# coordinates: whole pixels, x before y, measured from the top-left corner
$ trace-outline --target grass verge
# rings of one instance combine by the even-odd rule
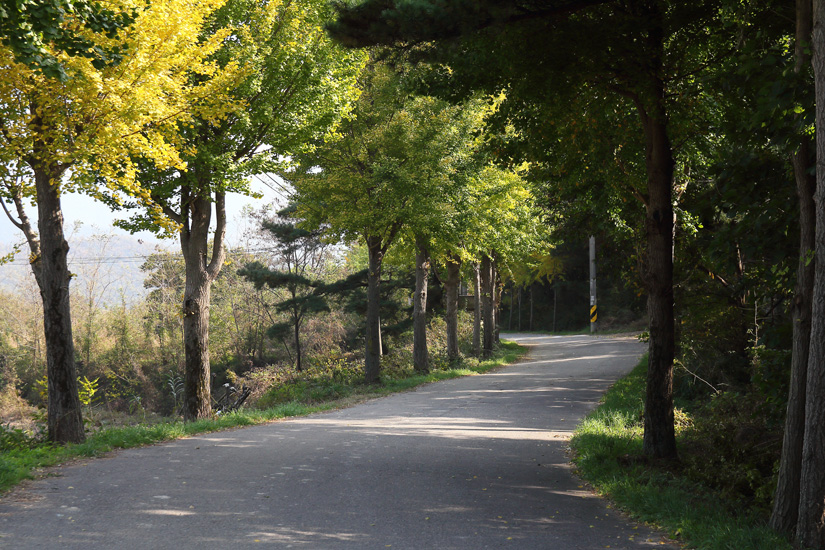
[[[642,456],[642,416],[647,360],[645,356],[638,366],[627,376],[616,383],[605,395],[599,408],[589,414],[575,432],[571,444],[578,473],[592,485],[598,493],[612,500],[616,506],[636,519],[652,524],[667,531],[671,537],[684,543],[690,548],[713,550],[791,550],[790,543],[766,526],[763,517],[742,507],[742,503],[727,501],[712,491],[679,475],[679,466],[649,464]]]
[[[350,384],[345,391],[326,401],[313,400],[312,404],[301,403],[296,401],[278,404],[264,410],[246,409],[210,419],[187,423],[175,421],[103,429],[90,435],[84,443],[59,446],[40,443],[32,440],[20,439],[0,453],[0,493],[7,491],[25,479],[31,479],[44,474],[43,469],[75,459],[99,456],[114,450],[136,447],[167,441],[198,434],[251,425],[333,409],[342,408],[370,399],[408,390],[421,385],[442,380],[483,373],[514,362],[526,352],[526,348],[511,342],[503,342],[500,348],[491,359],[457,364],[453,368],[437,370],[425,375],[417,375],[394,378],[386,376],[381,385]]]

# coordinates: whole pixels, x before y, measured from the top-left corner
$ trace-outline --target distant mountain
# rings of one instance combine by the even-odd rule
[[[100,296],[101,302],[108,304],[119,303],[123,298],[129,302],[141,299],[146,293],[143,282],[145,275],[140,269],[146,258],[158,250],[157,242],[149,243],[127,234],[106,233],[91,231],[85,226],[82,231],[69,236],[69,267],[76,276],[72,282],[73,291],[85,294],[92,292]],[[12,262],[0,266],[0,289],[12,290],[19,285],[33,284],[33,278],[28,265],[28,248],[24,244]],[[22,237],[18,240],[6,240],[0,243],[0,256],[7,254],[13,250],[13,246],[23,241]],[[171,248],[176,243],[170,242],[163,248]]]

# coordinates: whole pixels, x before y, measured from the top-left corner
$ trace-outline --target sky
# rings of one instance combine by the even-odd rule
[[[124,213],[113,213],[104,205],[84,195],[76,194],[67,194],[62,197],[62,207],[64,215],[64,230],[70,247],[69,260],[70,269],[78,276],[75,285],[83,285],[84,272],[97,266],[104,266],[112,273],[111,277],[118,282],[112,287],[111,295],[107,301],[118,301],[121,289],[130,297],[140,297],[144,292],[142,283],[145,275],[139,270],[147,256],[155,252],[158,247],[174,253],[180,253],[179,243],[177,239],[158,240],[151,232],[130,233],[111,225]],[[226,199],[227,217],[227,244],[231,249],[244,245],[243,233],[249,224],[243,219],[242,212],[246,208],[258,209],[275,201],[284,204],[284,186],[265,178],[252,178],[251,188],[264,195],[261,200],[237,194],[229,194]],[[0,208],[0,258],[11,252],[14,244],[24,244],[12,263],[0,264],[0,291],[17,288],[32,276],[28,263],[29,252],[22,232],[10,222],[4,211]],[[27,214],[36,225],[36,207],[27,207]],[[95,235],[115,235],[114,239],[95,239]]]
[[[116,235],[139,240],[152,248],[158,245],[167,248],[177,246],[177,241],[169,239],[159,240],[152,233],[145,231],[133,235],[126,231],[113,226],[114,220],[124,217],[122,212],[118,213],[113,212],[105,205],[85,195],[74,193],[63,195],[62,202],[64,218],[64,231],[70,236],[74,227],[77,234],[83,236],[110,232]],[[255,209],[277,200],[283,202],[284,190],[268,182],[267,178],[256,178],[252,179],[252,189],[263,194],[263,198],[259,199],[231,193],[227,197],[226,202],[228,226],[227,231],[227,241],[230,245],[240,243],[243,229],[238,223],[244,208],[248,206]],[[25,241],[22,232],[10,222],[4,212],[0,209],[0,256],[10,252],[12,244]],[[31,218],[32,224],[36,224],[37,216],[36,207],[27,208],[27,215]]]

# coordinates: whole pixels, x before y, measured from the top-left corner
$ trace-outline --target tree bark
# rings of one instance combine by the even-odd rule
[[[481,339],[482,341],[481,330],[482,311],[480,264],[474,261],[473,268],[474,302],[474,314],[473,337],[473,353],[475,357],[481,357]]]
[[[492,261],[489,255],[485,254],[482,259],[480,270],[480,281],[482,320],[483,331],[482,340],[482,356],[485,358],[491,357],[493,351],[495,334],[495,314],[494,309],[495,305],[494,290],[494,277]]]
[[[530,307],[529,328],[530,333],[533,331],[534,307],[534,291],[535,283],[531,283],[530,288]]]
[[[816,228],[815,233],[815,271],[811,329],[806,390],[805,423],[800,480],[799,514],[796,533],[800,546],[820,549],[825,547],[825,470],[822,466],[825,461],[825,197],[822,192],[825,188],[825,0],[815,0],[813,4],[813,60],[815,87],[816,115],[816,168],[817,189],[815,195]]]
[[[449,361],[456,361],[459,357],[458,328],[458,313],[461,259],[456,255],[449,255],[446,263],[447,271],[447,276],[445,284],[446,308],[447,355]]]
[[[413,348],[413,363],[416,373],[429,373],[429,359],[427,341],[427,318],[426,320],[428,282],[430,267],[430,259],[425,247],[419,244],[417,248],[416,259],[416,279],[413,314],[414,337]]]
[[[212,212],[212,203],[210,199],[199,195],[185,186],[182,195],[182,218],[181,245],[185,266],[185,286],[183,302],[184,364],[184,421],[190,421],[211,416],[211,374],[209,348],[209,314],[212,284],[219,274],[225,258],[224,240],[226,219],[224,193],[216,193],[215,201],[216,211],[216,226],[211,260],[208,260],[209,229]]]
[[[650,17],[652,22],[648,43],[651,58],[649,62],[653,72],[649,85],[642,96],[636,98],[638,110],[644,130],[648,195],[646,214],[647,251],[645,281],[648,293],[647,306],[650,326],[649,351],[644,419],[643,449],[645,454],[654,458],[677,459],[674,423],[673,398],[673,365],[675,350],[675,338],[673,280],[673,249],[674,213],[672,203],[672,188],[674,168],[673,152],[667,132],[667,121],[664,83],[661,77],[664,52],[662,14],[652,6]]]
[[[368,294],[365,348],[365,382],[371,384],[378,383],[380,378],[381,337],[380,330],[380,279],[384,252],[381,238],[373,236],[366,239],[369,256],[368,283]]]
[[[71,318],[69,288],[71,277],[67,261],[69,247],[63,232],[63,220],[60,197],[59,184],[63,171],[58,168],[34,165],[34,173],[37,198],[40,256],[32,264],[39,285],[43,306],[47,364],[48,397],[47,427],[49,440],[58,443],[78,443],[85,440],[85,435],[78,392]]]
[[[294,314],[293,323],[294,333],[294,337],[296,349],[296,369],[299,373],[303,370],[302,359],[302,351],[300,337],[300,330],[301,320],[299,314]],[[293,296],[293,300],[295,299]]]
[[[492,274],[493,314],[493,349],[501,343],[501,296],[505,286],[501,284],[501,274],[498,269],[498,263],[494,252],[490,257],[490,270]]]
[[[511,281],[510,294],[510,303],[508,319],[508,330],[512,331],[512,320],[515,301],[514,294],[514,285]]]
[[[800,217],[800,238],[796,288],[791,310],[793,325],[792,368],[781,458],[772,512],[769,525],[774,530],[788,534],[793,533],[798,517],[800,482],[804,429],[806,384],[811,324],[811,306],[814,289],[814,263],[811,256],[815,248],[816,208],[813,197],[816,189],[816,177],[807,173],[812,164],[810,139],[803,135],[798,151],[791,157],[799,201]],[[812,0],[797,0],[796,7],[795,71],[799,72],[811,61],[805,49],[810,43],[812,28]]]

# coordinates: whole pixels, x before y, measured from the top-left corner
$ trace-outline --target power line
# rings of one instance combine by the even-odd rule
[[[128,256],[79,256],[75,257],[69,256],[68,260],[69,264],[74,265],[113,264],[120,263],[136,263],[143,262],[153,257],[164,256],[170,256],[177,259],[183,259],[182,253],[176,252],[157,252],[151,254]],[[262,247],[260,248],[241,249],[235,248],[226,251],[228,255],[239,254],[253,255],[257,254],[277,252],[278,249],[274,247]],[[30,266],[29,261],[21,258],[15,258],[14,260],[0,265],[21,266]]]

